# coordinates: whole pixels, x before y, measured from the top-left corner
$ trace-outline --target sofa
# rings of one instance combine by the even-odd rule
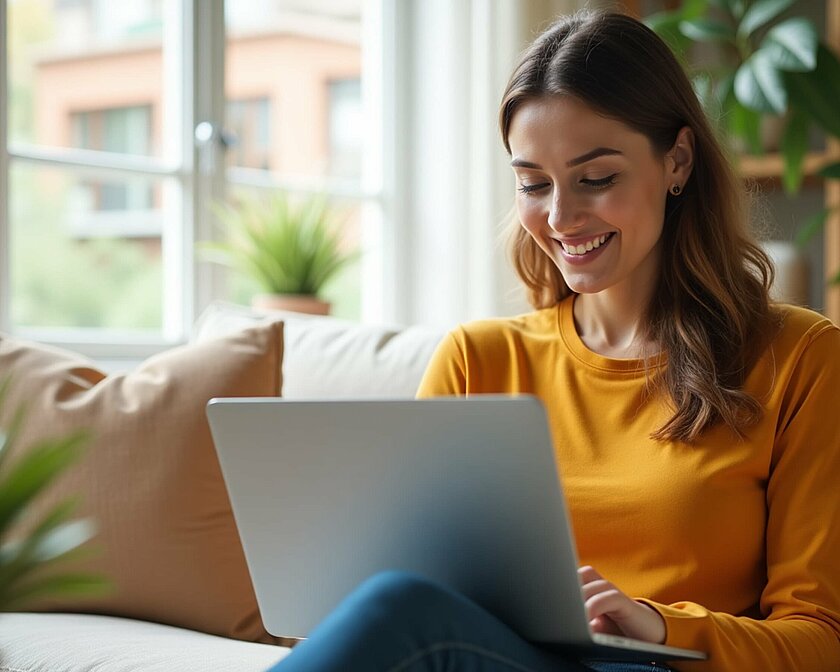
[[[328,317],[261,311],[217,301],[199,317],[189,344],[155,356],[126,372],[106,372],[77,354],[0,335],[0,372],[12,375],[12,398],[5,404],[26,403],[27,417],[20,446],[81,427],[91,431],[91,441],[80,461],[61,475],[30,514],[33,519],[68,496],[81,495],[78,515],[94,521],[98,530],[89,552],[71,561],[72,569],[105,575],[113,585],[105,594],[57,597],[36,602],[27,613],[0,613],[0,672],[201,672],[205,671],[254,672],[266,669],[288,654],[294,641],[264,631],[204,413],[206,401],[217,396],[281,396],[294,399],[411,398],[444,331],[432,328],[364,325]]]

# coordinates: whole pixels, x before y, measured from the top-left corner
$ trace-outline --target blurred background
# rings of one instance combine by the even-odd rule
[[[0,329],[77,349],[95,357],[136,359],[187,340],[196,317],[214,299],[247,304],[261,289],[254,278],[203,259],[200,242],[225,238],[218,209],[281,192],[297,197],[324,196],[330,201],[340,252],[351,256],[318,292],[336,316],[355,320],[451,326],[460,321],[528,310],[499,240],[512,202],[514,185],[496,129],[497,104],[518,52],[553,17],[586,4],[569,0],[62,0],[0,0],[3,46],[0,58],[0,202]],[[781,245],[769,248],[788,269],[786,297],[840,318],[838,288],[827,281],[840,266],[838,222],[825,208],[839,203],[837,182],[819,173],[837,154],[836,140],[810,125],[796,188],[785,183],[786,158],[774,142],[735,148],[741,172],[756,198],[756,227]],[[807,17],[830,49],[840,44],[840,2],[801,0],[784,8],[785,16]],[[727,0],[703,3],[644,0],[619,5],[640,18],[687,11],[681,21],[698,21],[709,6],[726,7]],[[715,44],[696,35],[686,54],[687,68],[715,62]]]

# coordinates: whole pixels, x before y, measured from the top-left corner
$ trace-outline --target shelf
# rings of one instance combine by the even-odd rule
[[[743,177],[758,179],[781,178],[784,171],[784,161],[782,155],[777,153],[769,153],[764,155],[743,155],[738,160],[738,170]],[[805,176],[813,176],[823,165],[835,161],[840,161],[840,153],[834,152],[813,152],[806,155],[803,167]]]

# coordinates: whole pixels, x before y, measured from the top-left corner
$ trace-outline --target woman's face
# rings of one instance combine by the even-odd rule
[[[526,101],[514,114],[508,136],[517,183],[516,205],[521,224],[557,266],[571,290],[578,293],[597,293],[623,284],[635,291],[652,291],[660,262],[660,242],[667,193],[672,184],[685,185],[675,173],[676,165],[670,152],[664,156],[657,156],[648,138],[617,121],[601,116],[580,100],[569,96],[553,96]]]

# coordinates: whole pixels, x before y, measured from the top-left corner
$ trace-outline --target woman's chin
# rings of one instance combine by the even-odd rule
[[[578,274],[564,274],[564,279],[566,284],[572,292],[579,294],[596,294],[608,288],[609,284],[601,280],[590,277],[582,277]]]

